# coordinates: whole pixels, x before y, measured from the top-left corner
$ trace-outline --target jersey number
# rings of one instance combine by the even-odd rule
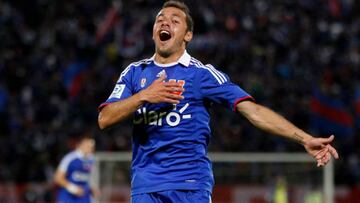
[[[182,88],[183,88],[185,84],[185,80],[178,80],[176,81],[176,79],[171,79],[169,80],[170,84],[172,82],[177,82]],[[184,92],[176,91],[171,93],[175,94],[180,95]]]

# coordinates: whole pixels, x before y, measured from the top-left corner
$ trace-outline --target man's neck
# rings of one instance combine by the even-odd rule
[[[78,148],[77,150],[76,150],[78,154],[79,154],[81,158],[85,158],[86,160],[88,158],[89,154],[85,153],[84,150]]]
[[[154,57],[155,62],[159,63],[160,64],[167,64],[177,62],[182,55],[184,54],[185,50],[180,50],[182,51],[179,51],[167,57],[164,57],[157,53],[155,53],[155,59]]]

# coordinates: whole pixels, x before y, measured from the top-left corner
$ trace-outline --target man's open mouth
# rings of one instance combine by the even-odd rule
[[[161,41],[166,41],[170,39],[171,37],[171,33],[165,30],[161,30],[163,31],[160,31],[159,37]]]

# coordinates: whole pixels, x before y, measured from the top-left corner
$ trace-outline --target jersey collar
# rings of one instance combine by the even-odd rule
[[[87,156],[85,156],[85,155],[81,150],[77,149],[78,150],[75,150],[77,157],[84,160],[88,159],[92,159],[93,155],[91,154]]]
[[[183,54],[178,60],[178,61],[171,63],[165,64],[161,64],[157,63],[154,59],[155,59],[155,53],[150,59],[151,61],[155,61],[154,62],[157,66],[164,67],[169,67],[177,64],[181,64],[186,67],[189,67],[190,62],[191,58],[191,56],[187,53],[186,49]]]
[[[76,155],[80,158],[85,158],[85,155],[81,150],[77,149],[76,151]]]

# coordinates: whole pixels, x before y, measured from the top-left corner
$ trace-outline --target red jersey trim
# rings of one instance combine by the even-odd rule
[[[235,101],[233,107],[233,111],[236,112],[236,108],[237,104],[243,101],[250,100],[255,101],[255,99],[251,96],[246,96],[241,98],[240,98]]]

